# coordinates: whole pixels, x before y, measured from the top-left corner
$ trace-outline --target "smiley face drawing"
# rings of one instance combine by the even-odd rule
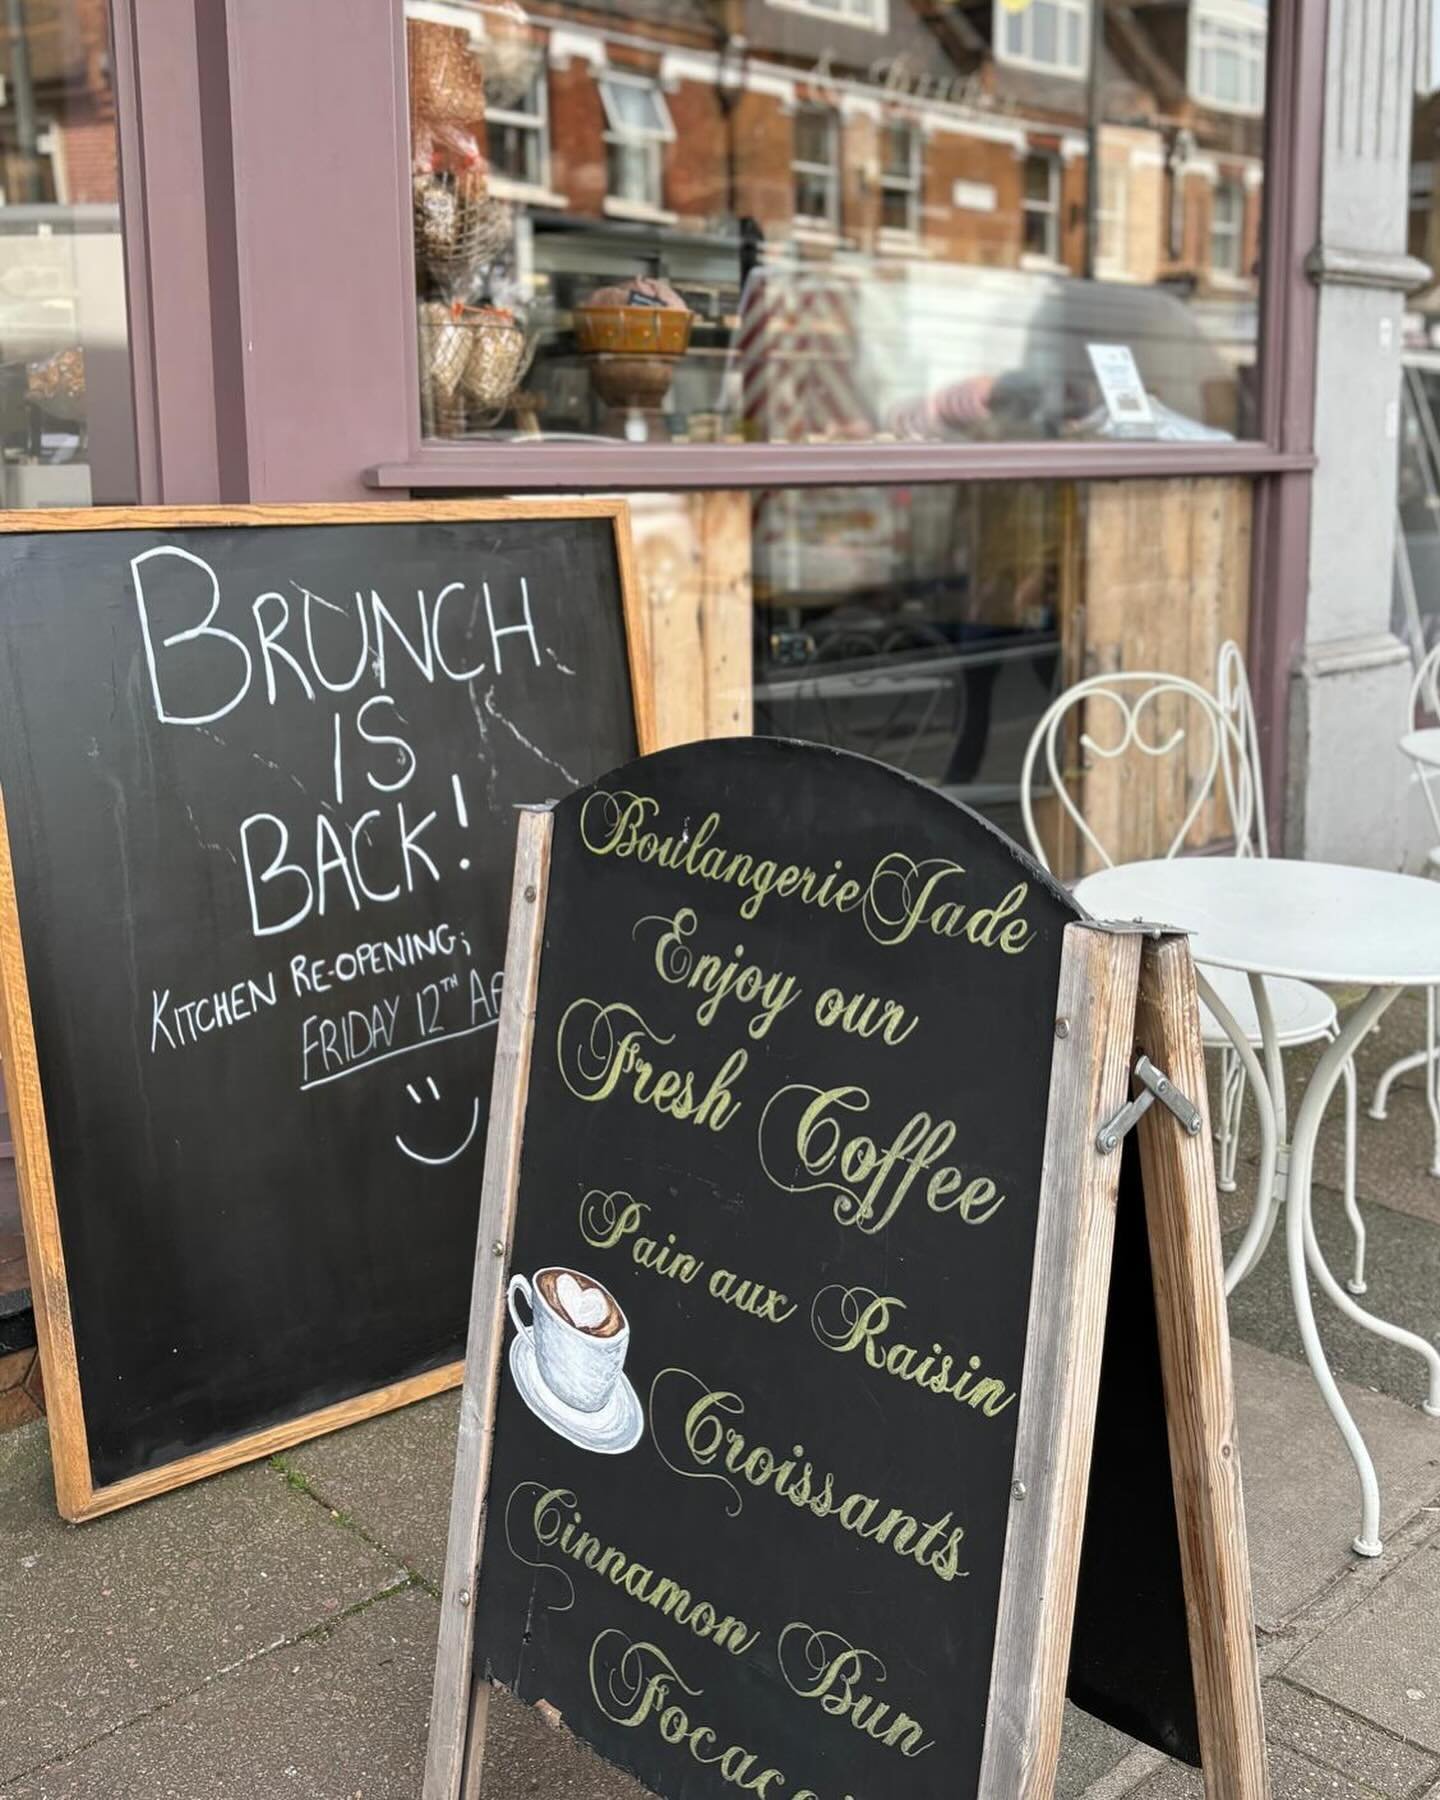
[[[432,1167],[444,1166],[456,1160],[467,1150],[477,1134],[480,1121],[480,1099],[474,1097],[470,1121],[462,1141],[453,1149],[441,1155],[428,1154],[413,1148],[397,1132],[394,1141],[403,1154],[415,1162]],[[427,1077],[425,1084],[433,1101],[440,1101],[441,1092],[433,1077]],[[407,1084],[406,1091],[417,1106],[423,1106],[427,1103],[413,1084]]]

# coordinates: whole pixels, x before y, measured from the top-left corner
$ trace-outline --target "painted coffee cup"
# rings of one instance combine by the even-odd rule
[[[507,1294],[508,1309],[518,1331],[529,1339],[540,1376],[549,1393],[569,1407],[584,1413],[599,1413],[609,1401],[622,1375],[630,1334],[630,1326],[617,1302],[601,1284],[573,1269],[554,1267],[539,1271],[532,1281],[521,1274],[511,1278]],[[517,1310],[517,1297],[523,1296],[532,1317],[528,1325]]]

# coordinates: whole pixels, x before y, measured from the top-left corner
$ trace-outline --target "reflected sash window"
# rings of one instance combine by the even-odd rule
[[[1101,164],[1097,222],[1099,235],[1097,261],[1101,273],[1112,278],[1125,276],[1127,272],[1127,235],[1129,171],[1125,162],[1107,161]]]
[[[1258,116],[1263,111],[1266,46],[1266,10],[1262,0],[1207,0],[1192,10],[1189,84],[1194,97],[1207,105],[1222,110]]]
[[[881,190],[881,225],[884,230],[915,237],[919,229],[920,193],[920,146],[918,129],[906,123],[891,123],[885,127],[882,135]]]
[[[1080,78],[1088,72],[1091,0],[1032,0],[1022,7],[995,0],[994,41],[997,53],[1005,62]]]
[[[1217,182],[1213,192],[1210,237],[1210,264],[1214,273],[1238,279],[1243,274],[1243,233],[1245,202],[1244,189],[1238,181],[1223,179]]]
[[[839,132],[836,116],[825,108],[801,107],[794,115],[794,147],[792,164],[794,187],[794,211],[798,223],[832,232],[838,231],[840,223]]]
[[[549,185],[549,154],[546,80],[542,72],[532,81],[527,91],[510,107],[489,106],[486,116],[487,146],[492,187],[503,194],[503,184],[544,191]]]
[[[805,13],[831,20],[880,32],[889,29],[888,0],[768,0],[768,4],[780,10]]]
[[[658,84],[646,78],[610,73],[598,83],[607,124],[607,193],[611,199],[631,206],[658,211],[663,207],[663,146],[674,141],[676,135],[667,104]]]
[[[1025,254],[1052,263],[1060,261],[1059,219],[1060,163],[1058,156],[1033,151],[1025,158],[1023,202]]]

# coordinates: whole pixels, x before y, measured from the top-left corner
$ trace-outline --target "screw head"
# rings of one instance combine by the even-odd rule
[[[469,1607],[471,1600],[470,1590],[466,1589],[460,1591],[457,1597],[459,1605],[463,1608]]]
[[[1013,1499],[1018,1502],[1026,1498],[1028,1490],[1023,1480],[1014,1480],[1011,1490]]]
[[[505,1246],[503,1240],[495,1240],[492,1244],[492,1255],[497,1259],[503,1257],[505,1250]]]
[[[533,903],[537,897],[537,890],[534,885],[528,885],[524,891],[524,899],[528,902]]]
[[[1062,1040],[1069,1037],[1071,1029],[1071,1023],[1069,1019],[1063,1016],[1058,1018],[1055,1023],[1055,1036]]]

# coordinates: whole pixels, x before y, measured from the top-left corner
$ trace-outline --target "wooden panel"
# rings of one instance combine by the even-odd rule
[[[1201,1110],[1202,1129],[1191,1136],[1162,1104],[1150,1107],[1139,1128],[1173,1481],[1180,1535],[1207,1800],[1268,1800],[1269,1791],[1241,1480],[1206,1083],[1194,972],[1187,938],[1176,936],[1145,943],[1135,1032],[1139,1046]]]
[[[658,748],[715,736],[749,735],[752,728],[752,614],[750,495],[741,491],[675,493],[631,496],[636,572],[653,657]]]
[[[1253,488],[1245,478],[1091,484],[1086,494],[1083,675],[1119,670],[1153,670],[1187,677],[1213,692],[1217,651],[1227,638],[1248,642]],[[1113,762],[1095,758],[1075,771],[1078,802],[1117,862],[1163,854],[1202,773],[1208,745],[1192,729],[1181,749],[1166,758],[1129,753]],[[1161,743],[1185,724],[1186,702],[1166,696],[1147,712],[1146,736]],[[1193,849],[1229,835],[1231,825],[1222,799],[1204,807],[1188,840]],[[1102,704],[1091,707],[1091,729],[1100,743],[1114,742],[1118,717]]]
[[[751,497],[747,492],[716,492],[690,497],[701,515],[700,540],[702,568],[701,638],[705,672],[706,736],[751,735],[753,728],[753,609],[751,533]]]

